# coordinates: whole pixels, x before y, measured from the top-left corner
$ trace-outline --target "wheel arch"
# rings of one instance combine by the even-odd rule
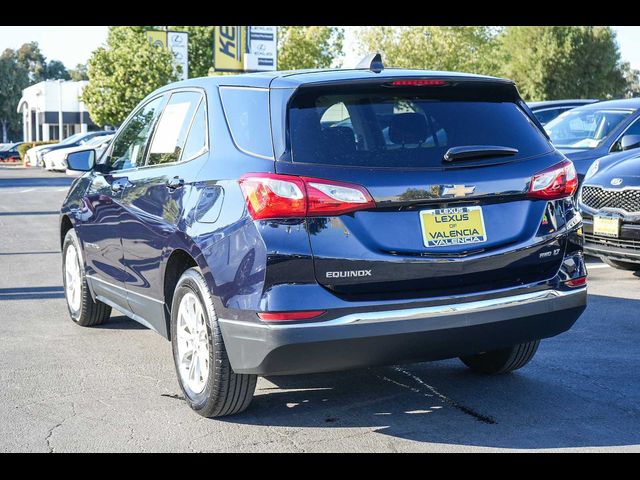
[[[64,214],[60,220],[60,246],[62,250],[64,242],[65,237],[68,231],[74,228],[71,220],[68,215]]]

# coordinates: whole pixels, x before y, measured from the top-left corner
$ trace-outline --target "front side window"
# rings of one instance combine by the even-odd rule
[[[267,89],[220,87],[220,93],[227,122],[234,142],[239,149],[252,155],[269,158],[273,158],[273,149],[270,129],[269,104]]]
[[[170,99],[163,111],[155,130],[149,151],[149,157],[146,165],[154,165],[178,162],[181,158],[193,117],[202,97],[198,92],[187,91],[173,93]]]
[[[105,162],[109,171],[115,171],[139,167],[144,163],[145,148],[154,122],[159,112],[159,108],[162,101],[162,97],[157,97],[149,102],[139,109],[136,112],[129,120],[113,141],[113,146],[109,154],[106,158]]]
[[[592,149],[602,145],[613,130],[617,128],[633,112],[626,110],[587,108],[589,109],[576,109],[566,112],[550,122],[544,127],[555,146],[559,148]]]

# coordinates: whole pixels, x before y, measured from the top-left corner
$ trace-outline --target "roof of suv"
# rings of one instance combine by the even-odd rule
[[[223,75],[195,78],[171,84],[168,88],[174,88],[178,86],[199,86],[204,87],[216,85],[242,86],[264,88],[295,88],[301,85],[349,80],[370,80],[375,79],[421,77],[448,79],[482,80],[513,84],[511,80],[495,77],[473,74],[454,72],[387,68],[378,73],[365,69],[317,69],[263,72],[234,75]]]

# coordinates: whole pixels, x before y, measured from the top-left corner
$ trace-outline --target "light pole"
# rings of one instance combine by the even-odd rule
[[[59,131],[58,140],[61,141],[63,140],[63,124],[62,101],[62,79],[58,79],[57,82],[58,82],[59,106],[58,115],[58,119]]]

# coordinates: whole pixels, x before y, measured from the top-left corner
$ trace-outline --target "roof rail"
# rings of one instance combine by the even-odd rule
[[[371,53],[362,58],[358,64],[356,65],[355,69],[361,69],[370,70],[375,73],[379,73],[385,68],[382,62],[381,53]]]

